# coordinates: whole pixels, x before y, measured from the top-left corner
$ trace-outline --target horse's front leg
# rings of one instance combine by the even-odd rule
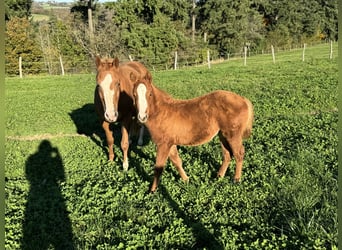
[[[129,132],[130,122],[127,120],[122,122],[121,131],[122,132],[121,147],[123,154],[123,170],[126,171],[127,171],[129,166],[128,159],[129,140]]]
[[[108,121],[103,121],[102,124],[102,126],[105,132],[107,144],[108,146],[108,155],[109,161],[113,161],[114,157],[113,147],[114,143],[114,139],[112,131],[110,129],[110,123],[106,122]]]
[[[139,133],[138,144],[140,146],[144,145],[143,144],[143,140],[144,130],[144,125],[140,125]]]
[[[150,191],[151,193],[155,192],[157,188],[160,181],[161,176],[165,166],[167,159],[169,155],[170,150],[170,146],[166,144],[160,144],[162,145],[157,145],[157,149],[156,160],[154,171],[154,177]]]
[[[185,172],[182,166],[182,162],[181,158],[180,158],[178,153],[177,146],[175,145],[173,145],[170,150],[169,157],[171,161],[174,165],[178,171],[180,175],[184,182],[189,180],[189,178]]]

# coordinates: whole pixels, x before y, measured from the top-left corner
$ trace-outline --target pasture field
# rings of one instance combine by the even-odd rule
[[[179,148],[185,171],[190,177],[190,183],[183,183],[174,167],[168,162],[157,192],[153,195],[146,193],[152,180],[155,155],[155,147],[146,134],[143,146],[137,146],[134,139],[130,151],[130,167],[126,173],[122,169],[119,125],[115,126],[117,138],[115,142],[115,162],[108,162],[103,133],[94,112],[93,97],[95,75],[48,76],[20,78],[5,78],[6,99],[5,190],[6,197],[5,228],[5,249],[337,249],[337,116],[337,85],[338,79],[337,58],[330,60],[326,57],[316,58],[313,50],[304,63],[301,59],[301,51],[295,51],[278,58],[275,64],[267,56],[257,56],[249,59],[245,68],[241,59],[212,65],[210,71],[206,66],[172,71],[152,72],[155,84],[178,98],[190,98],[218,89],[231,90],[250,99],[255,107],[255,119],[252,136],[244,142],[246,152],[241,184],[237,185],[232,182],[235,165],[233,160],[225,178],[217,180],[216,175],[221,159],[221,149],[217,138],[203,146]]]

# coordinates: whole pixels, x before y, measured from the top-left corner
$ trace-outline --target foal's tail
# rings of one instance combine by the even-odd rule
[[[246,122],[246,126],[243,132],[243,138],[246,139],[251,135],[252,131],[252,126],[254,118],[253,104],[247,99],[245,98],[246,103],[248,107],[248,117]]]

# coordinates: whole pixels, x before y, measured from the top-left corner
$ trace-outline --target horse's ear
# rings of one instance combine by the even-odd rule
[[[101,63],[101,59],[99,55],[97,55],[95,59],[95,63],[97,68],[99,67]]]
[[[113,64],[117,69],[119,66],[119,60],[116,56],[113,63]]]
[[[132,82],[136,82],[137,78],[135,74],[132,72],[130,74],[130,78]]]
[[[147,71],[144,78],[146,80],[149,82],[152,82],[152,76],[150,72],[148,71]]]

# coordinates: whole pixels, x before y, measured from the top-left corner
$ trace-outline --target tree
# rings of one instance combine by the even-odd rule
[[[132,55],[135,59],[139,59],[148,65],[168,65],[172,64],[172,59],[174,51],[181,47],[181,42],[185,41],[185,30],[189,20],[187,12],[178,8],[180,6],[187,6],[184,0],[175,1],[175,5],[168,1],[158,0],[141,1],[135,0],[121,0],[106,5],[108,9],[114,10],[113,19],[113,26],[119,28],[120,36],[120,40],[126,49],[125,57]],[[176,19],[187,16],[186,21]]]
[[[282,45],[288,44],[288,45],[301,43],[310,40],[319,40],[323,38],[337,39],[337,0],[327,0],[292,1],[276,0],[271,1],[267,0],[255,0],[254,5],[255,9],[259,11],[259,13],[263,15],[265,27],[267,31],[267,39]]]
[[[254,47],[257,47],[260,42],[262,31],[262,18],[257,11],[251,8],[248,0],[237,1],[231,0],[202,0],[197,3],[198,9],[198,25],[203,33],[208,33],[209,44],[210,44],[217,48],[222,54],[240,52],[247,42]]]
[[[23,68],[24,72],[31,74],[35,74],[41,72],[41,64],[42,54],[40,49],[35,39],[33,30],[31,25],[27,18],[22,18],[14,17],[6,23],[5,43],[6,41],[5,52],[5,59],[7,64],[6,71],[7,74],[18,74],[18,60],[20,56],[23,58],[23,62],[24,66]]]
[[[21,18],[26,17],[26,18],[30,17],[31,13],[31,9],[33,1],[34,0],[5,0],[5,20],[7,21],[14,17],[19,17]]]

